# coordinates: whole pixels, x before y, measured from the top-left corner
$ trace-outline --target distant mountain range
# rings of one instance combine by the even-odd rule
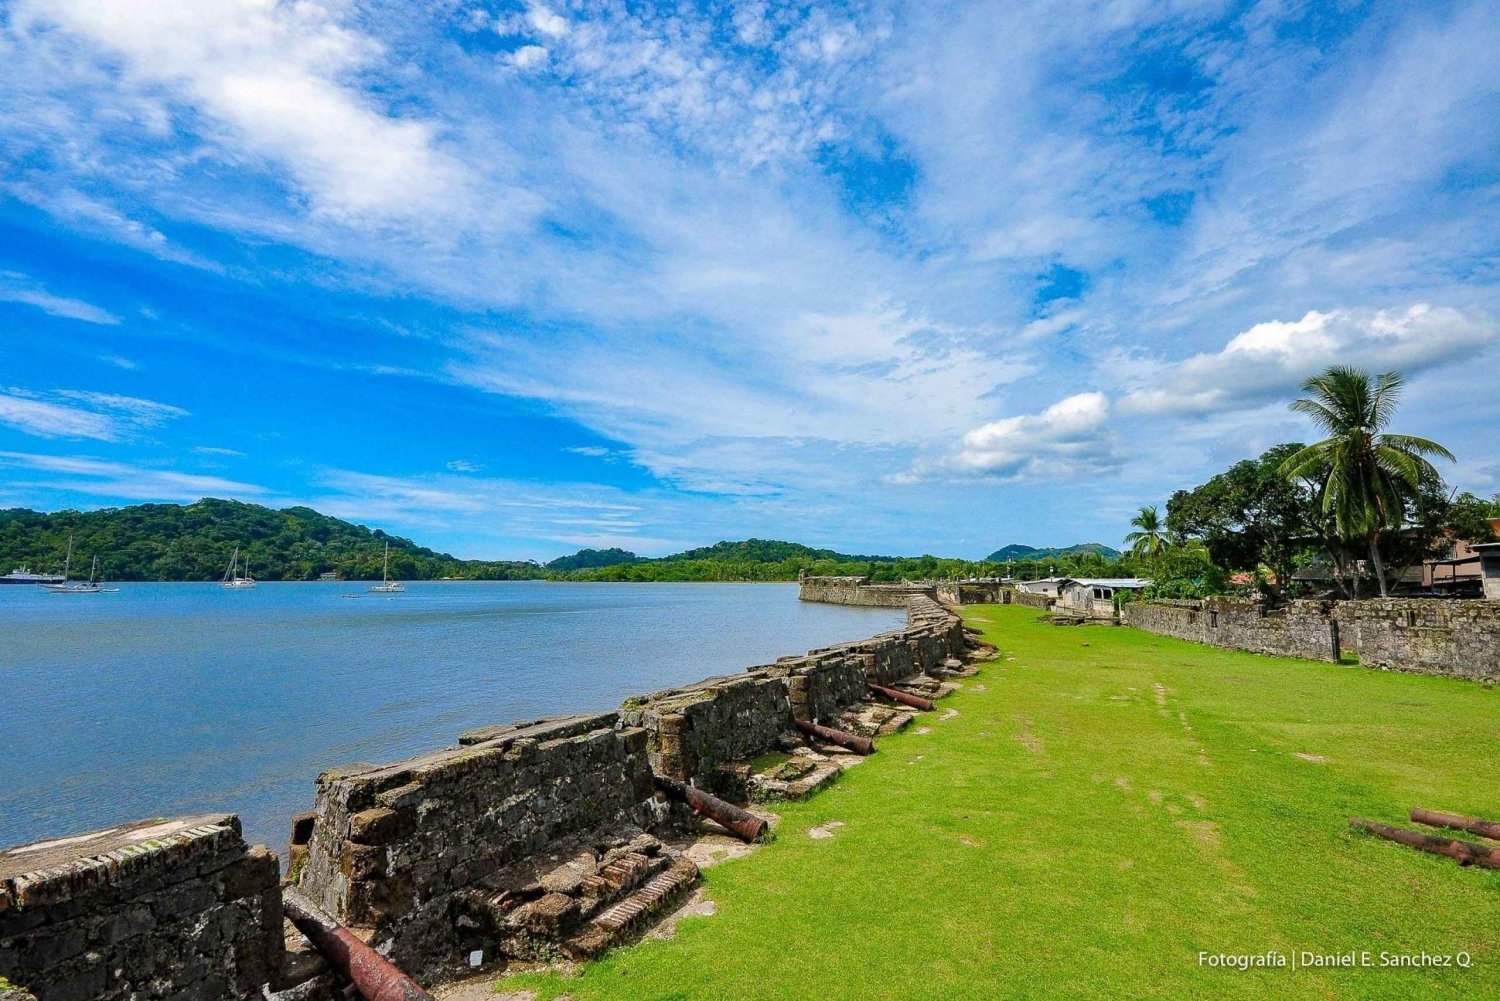
[[[972,573],[973,563],[952,559],[848,554],[777,540],[725,541],[657,558],[646,558],[620,548],[586,549],[548,562],[464,560],[420,546],[410,540],[296,506],[280,510],[235,501],[205,499],[191,505],[148,504],[86,512],[66,511],[47,513],[23,509],[0,510],[0,571],[25,564],[39,571],[59,570],[70,541],[74,542],[74,568],[87,567],[97,554],[104,579],[128,581],[199,581],[219,579],[235,550],[261,580],[310,580],[329,572],[348,579],[380,578],[388,544],[391,577],[408,580],[450,578],[486,580],[556,578],[579,580],[661,581],[795,580],[799,572],[865,574],[877,580],[916,579]],[[1071,555],[1120,556],[1115,549],[1094,543],[1049,549],[1010,544],[988,557],[990,562],[1051,559]]]
[[[1030,560],[1035,561],[1053,559],[1069,556],[1096,555],[1108,560],[1118,559],[1122,554],[1113,548],[1097,543],[1085,543],[1063,548],[1039,548],[1017,544],[1010,544],[992,553],[985,559],[989,562],[1001,562]]]

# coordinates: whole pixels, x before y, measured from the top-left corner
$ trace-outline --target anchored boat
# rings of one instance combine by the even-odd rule
[[[238,548],[236,547],[233,552],[231,562],[221,582],[222,587],[232,589],[246,589],[255,587],[256,582],[250,574],[248,558],[241,574],[238,557]]]
[[[389,543],[387,542],[385,548],[384,566],[382,584],[373,586],[368,589],[372,593],[400,593],[406,590],[402,582],[389,580]]]

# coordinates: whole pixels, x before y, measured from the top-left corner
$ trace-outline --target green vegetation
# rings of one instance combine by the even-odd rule
[[[1355,369],[1336,365],[1303,384],[1307,396],[1290,404],[1294,411],[1309,416],[1328,437],[1310,445],[1291,443],[1278,445],[1254,459],[1241,461],[1196,488],[1175,492],[1167,502],[1166,533],[1170,546],[1199,545],[1224,581],[1239,571],[1256,586],[1279,592],[1287,590],[1297,567],[1327,566],[1327,578],[1342,597],[1375,590],[1385,595],[1408,569],[1445,553],[1456,538],[1480,543],[1494,538],[1490,520],[1500,518],[1500,495],[1490,502],[1466,492],[1454,497],[1429,459],[1454,457],[1435,441],[1388,431],[1395,416],[1403,380],[1397,372],[1374,377]],[[1167,591],[1212,592],[1207,576],[1173,577],[1164,567],[1156,583]],[[1184,568],[1191,571],[1202,560],[1193,559]]]
[[[881,739],[880,751],[809,802],[784,804],[776,843],[705,871],[705,892],[719,913],[682,920],[674,938],[614,952],[576,977],[550,974],[502,980],[503,988],[539,987],[543,999],[896,998],[1475,998],[1500,996],[1500,873],[1473,870],[1348,830],[1350,815],[1401,824],[1413,804],[1494,817],[1500,804],[1489,762],[1500,756],[1499,691],[1460,681],[1261,657],[1108,627],[1061,628],[1040,624],[1031,610],[1007,605],[967,610],[1005,656],[921,721],[933,730]],[[1472,968],[1216,969],[1199,965],[1199,953],[1263,954],[1268,951],[1334,953],[1471,954]],[[813,840],[809,829],[842,820],[832,839]]]
[[[585,548],[572,555],[557,558],[545,564],[547,570],[559,573],[565,573],[577,570],[594,569],[640,562],[642,558],[623,549],[611,548],[600,550]]]
[[[0,510],[0,574],[24,563],[36,570],[61,570],[70,537],[75,539],[74,567],[86,569],[94,554],[99,557],[102,577],[118,581],[215,581],[222,576],[236,546],[260,580],[309,580],[331,571],[350,579],[380,579],[386,543],[390,545],[390,569],[392,578],[414,580],[448,577],[485,580],[540,578],[544,571],[535,563],[460,560],[416,545],[412,541],[333,518],[301,506],[280,510],[227,500],[206,499],[190,505],[150,504],[89,512],[65,511],[49,514],[22,509]]]
[[[1287,476],[1317,481],[1321,515],[1330,520],[1340,540],[1362,539],[1366,542],[1381,596],[1388,594],[1389,583],[1382,566],[1381,534],[1402,527],[1408,503],[1417,498],[1423,484],[1441,480],[1429,456],[1457,461],[1451,452],[1432,440],[1387,432],[1399,401],[1403,379],[1397,372],[1384,373],[1372,382],[1367,373],[1344,366],[1334,366],[1302,385],[1309,396],[1292,402],[1291,409],[1307,416],[1329,437],[1307,446],[1287,459],[1281,469]]]
[[[1122,555],[1119,551],[1098,543],[1086,543],[1064,548],[1038,548],[1017,544],[1010,544],[987,556],[987,562],[995,564],[1024,561],[1037,562],[1073,558],[1099,557],[1107,561],[1118,559]]]

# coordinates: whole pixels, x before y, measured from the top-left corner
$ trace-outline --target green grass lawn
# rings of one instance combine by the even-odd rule
[[[966,613],[1002,655],[919,723],[933,731],[883,738],[878,753],[810,802],[786,805],[776,842],[704,873],[717,915],[683,920],[675,938],[615,951],[577,976],[526,976],[501,982],[575,999],[1036,998],[1243,997],[1500,998],[1500,873],[1477,871],[1347,830],[1351,814],[1402,823],[1410,805],[1500,817],[1500,693],[1472,683],[1241,654],[1111,627],[1059,627],[1040,624],[1030,608],[978,606]],[[1471,954],[1471,969],[1313,968],[1236,971],[1199,966],[1200,951],[1258,955],[1270,951]],[[808,829],[834,820],[845,822],[831,839],[812,840]]]

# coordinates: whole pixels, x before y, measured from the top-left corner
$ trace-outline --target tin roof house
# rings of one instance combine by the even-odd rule
[[[1151,579],[1133,578],[1111,578],[1083,579],[1063,578],[1059,583],[1058,599],[1055,610],[1095,619],[1113,619],[1116,614],[1116,598],[1122,592],[1138,592],[1152,583]]]

